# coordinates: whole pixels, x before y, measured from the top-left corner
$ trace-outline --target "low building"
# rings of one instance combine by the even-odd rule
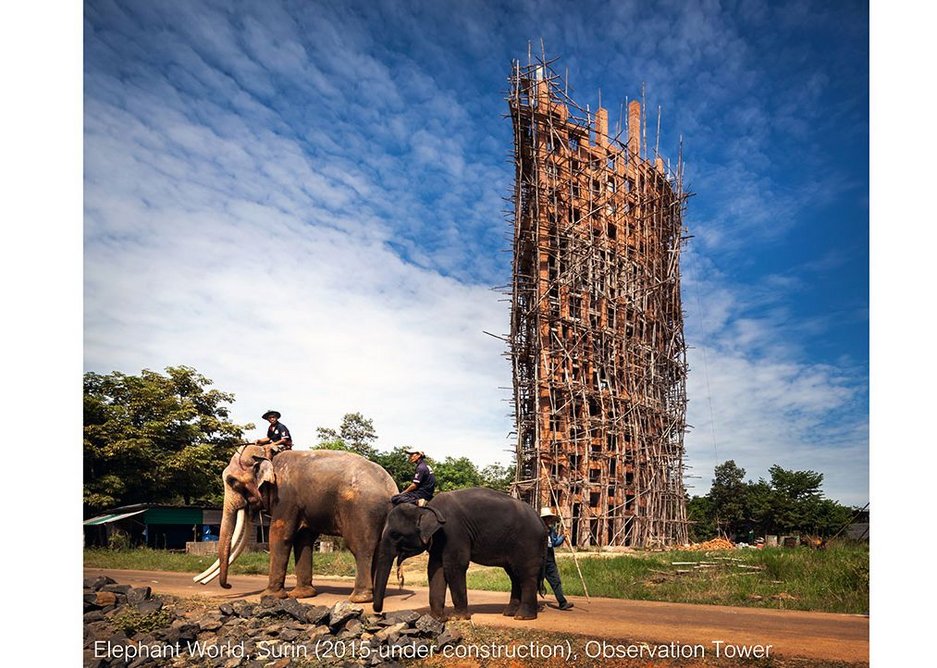
[[[221,520],[222,508],[198,506],[178,506],[154,504],[136,504],[111,509],[83,521],[85,547],[106,547],[122,541],[127,547],[148,547],[153,549],[186,550],[188,543],[217,541]],[[264,517],[262,525],[255,523],[255,542],[265,543],[269,528],[269,518]]]

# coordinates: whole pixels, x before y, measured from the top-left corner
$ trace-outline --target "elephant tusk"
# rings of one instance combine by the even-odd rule
[[[229,566],[238,557],[243,548],[243,543],[247,533],[243,531],[244,520],[246,513],[243,509],[237,511],[236,523],[232,538],[232,548],[228,560]],[[213,564],[200,574],[193,577],[193,581],[206,585],[217,577],[220,571],[220,562],[217,558]]]
[[[239,510],[237,516],[236,524],[232,538],[232,545],[228,560],[229,565],[235,561],[241,553],[247,542],[247,533],[243,528],[243,521],[245,514],[245,510]],[[202,584],[206,585],[219,576],[220,572],[220,563],[217,559],[213,565],[201,574],[192,579]]]

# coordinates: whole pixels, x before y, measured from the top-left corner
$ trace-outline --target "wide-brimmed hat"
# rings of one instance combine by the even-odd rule
[[[281,415],[280,412],[273,410],[269,410],[262,415],[262,419],[266,420],[270,417],[272,416],[278,418],[276,419],[280,419]]]
[[[407,450],[405,451],[407,455],[411,455],[416,454],[420,456],[421,457],[425,457],[425,456],[424,452],[419,450],[411,449],[412,450]]]
[[[542,519],[551,518],[559,519],[559,516],[553,513],[553,509],[550,507],[543,507],[540,512],[540,516]]]

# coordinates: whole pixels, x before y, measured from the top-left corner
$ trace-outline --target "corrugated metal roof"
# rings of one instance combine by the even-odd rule
[[[107,514],[92,518],[83,522],[83,526],[89,526],[100,525],[113,522],[146,512],[146,509],[131,512],[115,514]]]

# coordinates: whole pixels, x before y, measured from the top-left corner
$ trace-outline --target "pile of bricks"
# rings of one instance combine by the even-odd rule
[[[677,549],[685,551],[699,551],[722,550],[733,550],[737,547],[730,541],[723,538],[715,538],[701,543],[695,543],[681,546]]]

